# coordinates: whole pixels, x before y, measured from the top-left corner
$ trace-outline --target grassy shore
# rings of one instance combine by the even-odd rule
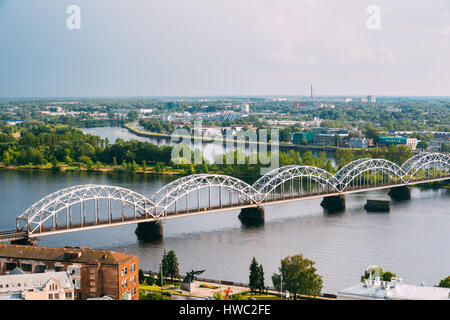
[[[62,163],[58,163],[56,167],[51,164],[33,165],[32,164],[26,165],[14,165],[2,163],[0,161],[0,168],[7,170],[29,170],[48,171],[71,172],[85,172],[108,173],[121,173],[144,174],[169,175],[184,175],[187,173],[181,169],[175,170],[177,169],[166,170],[164,169],[161,171],[156,170],[156,166],[147,166],[145,173],[142,167],[140,167],[135,171],[128,171],[121,166],[107,166],[109,165],[98,167],[94,166],[89,168],[86,166],[73,165]]]

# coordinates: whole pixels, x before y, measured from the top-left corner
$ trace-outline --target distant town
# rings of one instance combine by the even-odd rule
[[[449,115],[446,111],[449,103],[447,98],[377,97],[370,95],[366,97],[309,97],[201,98],[167,99],[145,98],[107,100],[97,99],[70,99],[61,101],[45,100],[0,100],[0,118],[5,124],[14,125],[21,122],[40,121],[51,124],[67,124],[79,127],[98,127],[110,125],[122,126],[128,123],[133,125],[128,126],[151,133],[170,134],[177,128],[186,128],[192,132],[195,121],[202,121],[202,134],[205,138],[230,131],[235,133],[240,130],[280,129],[279,143],[308,146],[350,148],[366,148],[384,145],[407,145],[413,150],[426,150],[438,152],[448,152],[450,137]],[[12,132],[13,136],[17,138],[20,133]]]

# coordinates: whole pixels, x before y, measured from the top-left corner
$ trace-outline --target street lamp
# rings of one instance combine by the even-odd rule
[[[221,292],[221,272],[220,265],[218,266],[219,274],[219,292]]]
[[[280,278],[280,292],[281,296],[283,291],[282,290],[283,280],[282,275],[282,271],[281,269]]]

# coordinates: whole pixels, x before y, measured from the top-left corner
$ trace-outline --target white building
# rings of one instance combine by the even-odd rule
[[[407,141],[407,146],[411,148],[412,150],[416,150],[418,142],[418,139],[414,138],[408,138]]]
[[[373,275],[371,271],[369,278],[357,285],[338,291],[337,296],[337,300],[450,300],[450,288],[430,287],[422,285],[416,285],[404,284],[401,278],[392,278],[391,281],[381,281],[378,273]],[[373,271],[377,268],[373,266],[368,269]]]
[[[249,104],[242,104],[241,107],[241,112],[243,113],[247,113],[248,115],[249,111]]]
[[[50,271],[43,273],[26,274],[21,270],[16,268],[8,275],[0,276],[0,300],[74,300],[74,286],[71,278],[69,272],[60,272]]]

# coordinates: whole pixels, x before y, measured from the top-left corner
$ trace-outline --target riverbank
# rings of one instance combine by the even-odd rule
[[[128,168],[121,166],[106,165],[89,167],[81,165],[72,165],[64,163],[51,164],[33,165],[32,164],[26,165],[13,165],[0,162],[0,170],[32,171],[52,171],[65,173],[66,172],[82,172],[91,173],[110,174],[114,173],[125,174],[148,175],[163,176],[176,176],[181,177],[195,174],[195,169],[191,168],[191,172],[185,169],[174,169],[168,166],[162,167],[149,165],[145,167],[145,169],[137,164]],[[414,185],[412,187],[423,189],[450,189],[450,180],[445,180],[443,181],[439,181]],[[225,172],[218,170],[211,170],[209,169],[207,173],[212,174],[225,174]]]
[[[182,169],[176,170],[166,170],[158,171],[155,166],[148,166],[145,171],[141,167],[135,171],[128,171],[121,166],[107,166],[87,168],[88,167],[70,165],[64,164],[58,164],[56,167],[51,164],[35,165],[7,165],[4,163],[0,163],[0,169],[9,170],[21,170],[28,171],[26,170],[47,171],[70,172],[82,172],[105,173],[105,174],[112,173],[118,173],[141,174],[166,175],[177,175],[182,176],[187,174]]]

